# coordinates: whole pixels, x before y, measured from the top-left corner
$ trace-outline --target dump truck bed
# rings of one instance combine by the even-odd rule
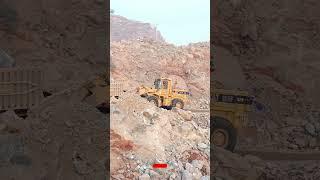
[[[120,80],[116,80],[118,81],[111,81],[110,86],[110,95],[111,97],[116,96],[120,96],[124,93],[124,89],[123,84],[124,86],[124,81]]]
[[[0,68],[0,110],[21,109],[27,109],[39,105],[42,100],[43,96],[42,88],[43,76],[43,72],[38,69],[30,69],[8,68]]]

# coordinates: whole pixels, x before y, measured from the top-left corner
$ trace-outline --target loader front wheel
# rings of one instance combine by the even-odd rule
[[[234,149],[237,142],[237,134],[236,130],[231,123],[227,120],[223,118],[217,117],[215,117],[211,120],[213,120],[211,131],[211,135],[212,141],[214,145],[215,146],[223,148],[232,152]]]
[[[152,96],[149,96],[147,99],[148,101],[154,103],[156,107],[157,106],[158,108],[159,104],[158,106],[158,101],[156,97]]]
[[[178,99],[174,99],[172,102],[172,107],[178,108],[179,109],[183,109],[184,108],[184,104],[183,101],[182,101]]]

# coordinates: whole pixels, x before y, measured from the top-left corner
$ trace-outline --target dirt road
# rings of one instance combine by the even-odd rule
[[[271,161],[297,161],[316,160],[320,160],[320,151],[299,152],[295,151],[272,151],[252,150],[242,150],[244,151],[238,150],[236,153],[243,155],[247,155],[248,154],[256,156],[264,160]]]
[[[190,111],[194,113],[199,113],[210,112],[210,109],[183,109],[186,111]]]

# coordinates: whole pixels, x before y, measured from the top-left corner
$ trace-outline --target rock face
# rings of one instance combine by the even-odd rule
[[[110,27],[111,33],[110,37],[111,41],[131,40],[142,39],[152,39],[156,41],[163,42],[165,41],[160,32],[154,27],[153,28],[151,24],[127,19],[127,18],[117,15],[111,15],[110,20]]]
[[[214,80],[214,84],[219,88],[228,89],[246,89],[246,81],[245,76],[239,62],[238,63],[238,58],[231,53],[226,49],[221,47],[216,47],[213,52],[215,59],[213,64],[217,67],[214,72],[211,73],[211,79]]]
[[[315,11],[320,4],[316,1],[297,1],[293,2],[284,0],[278,1],[264,1],[240,0],[238,1],[218,1],[213,23],[214,45],[226,48],[235,56],[239,59],[241,65],[245,72],[251,75],[254,71],[257,77],[264,76],[272,79],[278,83],[288,91],[292,91],[307,99],[312,99],[313,104],[316,106],[320,105],[319,97],[316,92],[318,88],[320,76],[320,65],[318,61],[319,57],[318,51],[320,47],[319,44],[318,29],[316,25],[316,18],[320,17],[320,13]],[[300,18],[302,13],[304,18]]]

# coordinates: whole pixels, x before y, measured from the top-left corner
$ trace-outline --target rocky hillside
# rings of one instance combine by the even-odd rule
[[[105,50],[106,26],[104,16],[100,16],[105,12],[105,6],[97,1],[65,1],[59,0],[55,1],[39,0],[32,3],[26,0],[12,1],[0,0],[0,47],[15,60],[17,67],[39,67],[45,72],[44,88],[54,95],[41,104],[40,109],[30,110],[27,119],[18,118],[13,111],[9,111],[0,113],[0,179],[24,179],[28,180],[41,179],[106,179],[105,163],[107,159],[106,154],[106,116],[98,111],[95,107],[82,102],[77,88],[71,89],[101,72],[105,72],[106,57]]]
[[[262,144],[268,144],[275,141],[281,148],[297,149],[312,149],[317,148],[320,144],[316,142],[315,137],[317,137],[320,131],[319,126],[317,121],[320,116],[319,107],[319,96],[317,92],[320,78],[320,68],[318,51],[320,47],[318,41],[318,29],[316,25],[316,16],[320,17],[320,13],[315,13],[315,7],[320,6],[319,2],[294,1],[296,2],[280,1],[259,1],[241,0],[239,1],[218,1],[217,11],[215,11],[213,29],[215,49],[217,53],[213,55],[217,65],[216,69],[227,71],[231,74],[236,75],[237,79],[231,79],[227,80],[224,76],[212,76],[217,81],[225,81],[221,84],[227,85],[232,84],[232,81],[249,91],[255,96],[257,102],[255,111],[252,115],[254,120],[258,127],[264,133],[263,137]],[[233,69],[239,69],[235,72],[230,72],[230,66]],[[285,128],[289,123],[294,129]],[[305,16],[299,16],[302,12]]]
[[[150,23],[146,23],[133,20],[130,20],[124,17],[117,15],[111,15],[110,20],[110,27],[111,33],[110,37],[111,41],[131,40],[142,39],[146,38],[147,39],[152,39],[157,41],[164,42],[165,41],[160,32],[153,27]]]
[[[251,126],[258,130],[257,140],[240,141],[238,149],[253,149],[258,148],[266,150],[300,151],[319,150],[320,145],[319,141],[320,129],[319,122],[320,114],[319,110],[320,104],[318,91],[320,82],[319,45],[319,30],[318,21],[320,14],[317,10],[320,6],[319,1],[293,1],[233,0],[227,1],[215,1],[216,8],[213,15],[212,33],[215,48],[213,57],[220,74],[213,74],[212,80],[223,87],[247,89],[256,99],[250,118]],[[289,162],[281,165],[277,174],[271,171],[275,168],[266,167],[268,173],[263,177],[252,179],[275,179],[280,176],[283,180],[291,177],[301,177],[301,179],[317,179],[319,175],[309,173],[307,169],[297,169],[292,167],[304,166],[319,169],[318,162]],[[235,79],[227,78],[227,74],[231,75]],[[271,162],[266,165],[276,165]],[[232,178],[238,179],[238,175]],[[236,71],[229,70],[236,69]]]
[[[312,103],[315,107],[319,107],[319,97],[317,91],[320,82],[320,72],[319,55],[318,51],[320,47],[319,42],[319,30],[316,19],[320,17],[320,13],[316,10],[320,5],[319,1],[267,1],[263,1],[239,0],[237,1],[218,1],[217,10],[214,17],[213,30],[215,45],[226,48],[230,52],[239,59],[242,67],[248,75],[254,73],[261,77],[265,77],[271,79],[276,82],[287,91],[296,93],[298,96],[307,100],[312,100]]]
[[[210,74],[209,65],[209,60],[210,56],[209,47],[209,43],[197,43],[179,47],[169,44],[151,40],[133,41],[113,42],[111,45],[111,78],[118,79],[127,80],[130,85],[129,89],[134,89],[142,84],[152,86],[155,79],[162,76],[165,77],[171,77],[178,80],[179,84],[181,84],[180,88],[189,89],[193,95],[193,100],[200,100],[192,105],[197,107],[202,106],[209,106],[209,91],[210,85],[209,72]]]
[[[210,172],[209,123],[210,125],[209,113],[193,113],[189,111],[179,110],[174,109],[172,111],[157,107],[135,93],[136,88],[142,85],[152,87],[155,79],[161,77],[168,77],[173,79],[178,84],[174,84],[176,88],[188,89],[192,94],[189,102],[187,102],[185,108],[200,108],[209,109],[210,95],[209,97],[210,87],[210,70],[209,65],[210,61],[210,47],[208,42],[190,44],[187,46],[176,46],[150,38],[137,40],[138,39],[123,40],[119,42],[111,41],[111,80],[123,80],[128,91],[118,99],[112,98],[110,111],[111,121],[111,179],[209,179]],[[152,168],[152,164],[159,162],[169,164],[167,169],[159,170]]]

